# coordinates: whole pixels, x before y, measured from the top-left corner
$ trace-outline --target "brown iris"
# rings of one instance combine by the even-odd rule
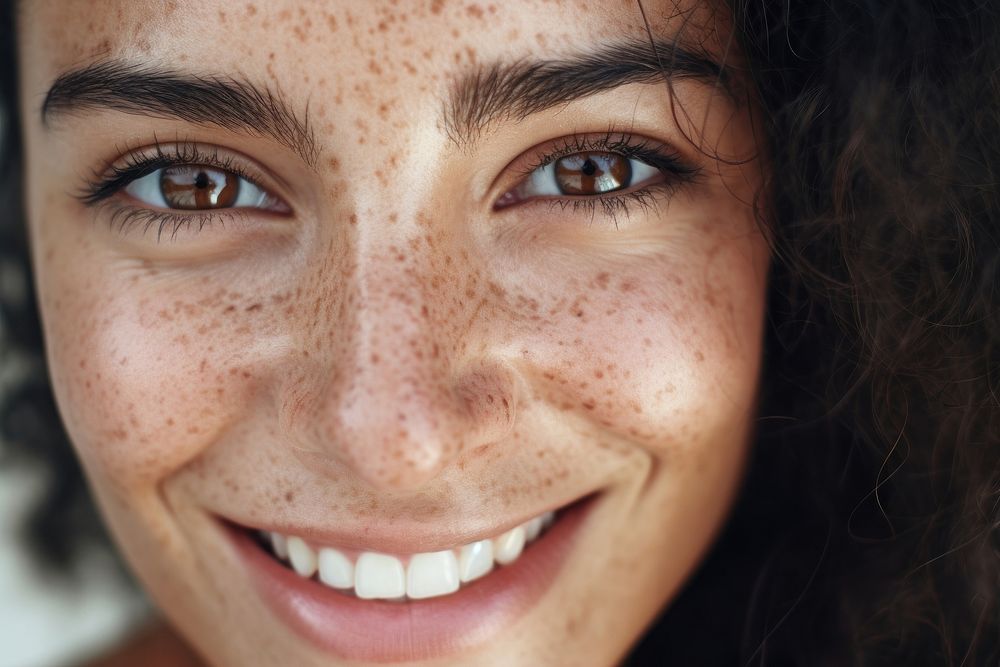
[[[632,174],[629,159],[619,154],[603,152],[580,152],[561,158],[555,163],[555,179],[562,193],[568,195],[597,195],[621,189],[630,185]]]
[[[239,191],[239,177],[227,171],[197,165],[172,167],[163,169],[160,179],[160,188],[165,201],[169,207],[179,209],[210,209],[231,207],[237,199]]]

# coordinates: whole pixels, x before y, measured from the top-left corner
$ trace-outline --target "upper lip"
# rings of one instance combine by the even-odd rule
[[[352,518],[347,522],[330,521],[334,526],[321,526],[305,523],[250,523],[238,519],[223,517],[225,521],[246,529],[275,532],[288,536],[297,536],[317,547],[328,547],[393,554],[407,554],[439,551],[456,548],[473,542],[495,537],[549,511],[555,511],[592,494],[583,494],[540,509],[536,512],[514,518],[482,518],[463,516],[459,513],[452,514],[447,518],[431,522],[381,521],[376,517],[365,519]]]

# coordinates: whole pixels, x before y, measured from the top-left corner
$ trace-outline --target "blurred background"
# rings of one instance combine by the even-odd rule
[[[115,643],[138,622],[146,619],[147,605],[141,597],[124,586],[111,564],[97,555],[82,560],[77,571],[65,577],[41,570],[24,547],[19,528],[33,500],[41,490],[42,474],[11,462],[4,445],[0,442],[0,585],[0,667],[60,667],[80,664],[103,653],[109,645]]]

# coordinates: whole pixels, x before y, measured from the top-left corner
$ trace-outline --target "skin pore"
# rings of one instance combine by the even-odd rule
[[[470,106],[455,97],[495,65],[547,60],[564,63],[618,44],[650,44],[635,3],[524,2],[494,3],[350,2],[26,2],[18,26],[32,257],[52,378],[60,411],[108,524],[133,569],[174,627],[213,665],[351,665],[294,632],[261,600],[220,521],[255,529],[339,536],[349,548],[390,544],[398,554],[462,545],[470,535],[490,535],[588,495],[596,498],[549,587],[516,622],[441,646],[413,648],[412,664],[543,665],[615,663],[679,589],[708,549],[736,493],[752,430],[760,359],[768,252],[751,205],[762,182],[749,106],[706,77],[679,75],[672,83],[641,77],[554,104],[503,108],[485,118],[482,85]],[[47,95],[58,77],[97,65],[110,90],[138,72],[195,84],[208,81],[269,91],[270,126],[172,114],[182,104],[128,104],[112,95],[68,89],[41,113]],[[240,174],[268,197],[231,210],[165,212],[136,187],[107,188],[108,175],[148,158],[178,159]],[[523,186],[534,170],[573,153],[618,154],[613,173],[623,175],[622,150],[637,157],[628,169],[645,175],[643,159],[659,161],[650,180],[597,197],[541,194]],[[666,45],[679,37],[707,59],[736,63],[725,18],[695,3],[646,3],[651,32]]]

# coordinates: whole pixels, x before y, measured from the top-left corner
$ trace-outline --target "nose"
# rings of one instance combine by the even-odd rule
[[[427,245],[361,239],[355,242],[349,269],[339,273],[337,285],[326,285],[328,298],[339,301],[339,308],[319,309],[314,339],[329,341],[312,368],[311,388],[297,398],[299,424],[308,424],[306,442],[296,449],[310,464],[347,472],[375,489],[390,491],[412,491],[425,486],[465,452],[502,438],[512,425],[515,401],[513,373],[501,359],[493,357],[486,341],[477,339],[475,320],[483,315],[489,291],[470,288],[467,273],[441,269],[449,264]]]

